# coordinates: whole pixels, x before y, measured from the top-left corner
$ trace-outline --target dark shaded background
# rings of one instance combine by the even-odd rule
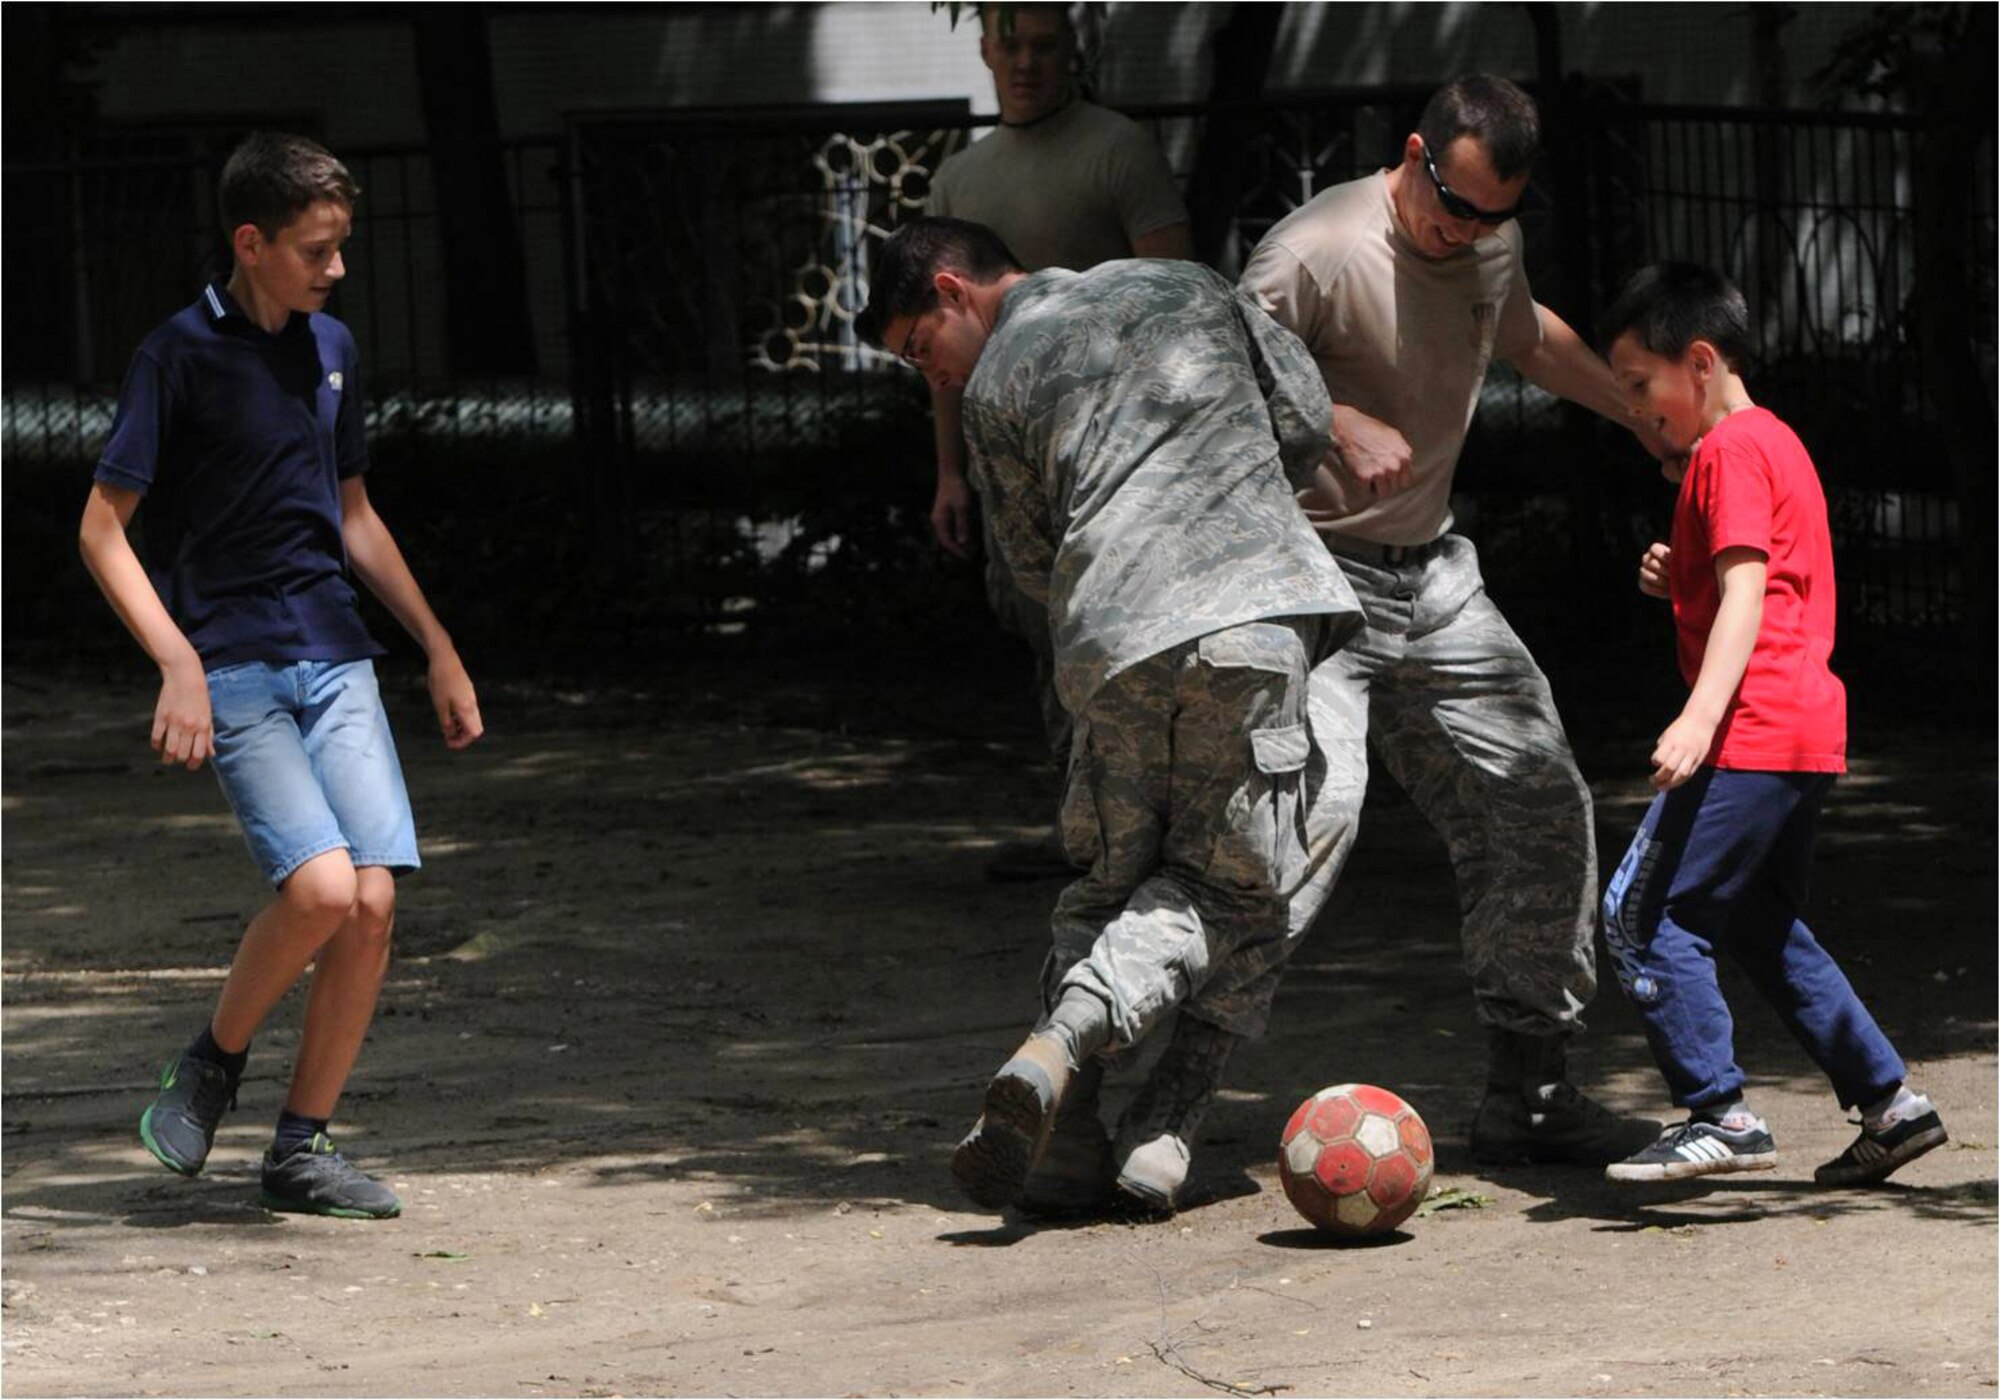
[[[929,171],[980,123],[958,102],[692,108],[669,87],[655,110],[593,110],[585,90],[559,132],[503,135],[488,30],[534,19],[538,6],[373,6],[365,20],[409,25],[423,121],[402,143],[340,150],[364,184],[349,275],[333,310],[355,326],[369,371],[374,496],[477,673],[661,677],[782,658],[834,674],[919,653],[1019,660],[986,616],[973,572],[943,560],[928,540],[929,431],[913,378],[855,343],[847,322],[865,294],[866,246],[922,201]],[[1767,98],[1815,93],[1814,107],[1703,108],[1648,103],[1648,72],[1583,73],[1565,64],[1563,6],[1497,5],[1529,26],[1549,142],[1527,226],[1536,294],[1584,329],[1631,267],[1662,254],[1721,262],[1747,286],[1764,343],[1752,390],[1802,430],[1829,486],[1842,576],[1842,671],[1860,704],[1993,728],[1993,8],[1986,6],[1853,7],[1850,36],[1807,83],[1784,78],[1786,6],[1759,6],[1742,68]],[[5,640],[10,661],[127,670],[143,666],[75,558],[74,525],[126,356],[219,262],[212,179],[242,117],[143,126],[106,119],[94,74],[108,53],[173,25],[267,45],[275,63],[306,33],[289,9],[100,5],[6,7]],[[1621,433],[1519,386],[1503,369],[1491,382],[1460,471],[1460,526],[1482,546],[1491,585],[1572,705],[1644,686],[1663,715],[1676,690],[1663,617],[1629,583],[1638,549],[1664,530],[1671,493]],[[1431,84],[1268,94],[1280,7],[1232,9],[1209,45],[1206,101],[1134,109],[1176,157],[1203,257],[1232,273],[1263,230],[1312,190],[1392,160]],[[746,43],[810,92],[809,6],[700,7],[702,36]],[[1446,6],[1396,13],[1398,51],[1449,51]],[[258,120],[323,134],[342,94],[299,86],[296,107]],[[1329,22],[1376,34],[1387,8],[1330,10]],[[592,23],[604,15],[589,5],[546,12],[550,23]],[[408,646],[378,611],[378,634]]]

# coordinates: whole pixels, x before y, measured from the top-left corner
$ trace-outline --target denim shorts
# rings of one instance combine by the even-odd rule
[[[214,770],[260,869],[275,888],[310,858],[341,847],[348,851],[353,865],[408,871],[420,866],[412,812],[371,660],[352,661],[251,662],[220,667],[207,673],[214,727]]]

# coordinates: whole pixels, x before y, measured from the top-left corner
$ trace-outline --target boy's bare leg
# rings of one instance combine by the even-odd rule
[[[356,914],[357,877],[345,849],[335,849],[308,860],[286,879],[274,900],[252,920],[239,945],[207,1033],[190,1051],[169,1062],[162,1074],[160,1094],[141,1117],[141,1139],[158,1160],[185,1176],[202,1170],[224,1111],[232,1106],[251,1037],[316,956]]]
[[[333,849],[306,861],[285,880],[276,899],[251,920],[237,951],[213,1017],[211,1032],[218,1045],[230,1053],[245,1049],[261,1023],[347,921],[356,905],[357,877],[345,849]]]
[[[286,1108],[304,1118],[330,1119],[370,1024],[388,965],[395,896],[394,877],[386,868],[369,866],[356,871],[358,893],[350,915],[320,950],[308,994],[303,1031]]]

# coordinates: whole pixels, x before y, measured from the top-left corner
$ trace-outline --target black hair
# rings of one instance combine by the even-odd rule
[[[1619,337],[1631,333],[1644,350],[1667,359],[1679,358],[1697,338],[1713,344],[1733,372],[1747,364],[1751,348],[1749,315],[1744,295],[1726,276],[1708,267],[1690,262],[1664,261],[1644,267],[1630,279],[1598,323],[1599,344],[1607,351]]]
[[[1495,75],[1469,74],[1457,78],[1430,95],[1416,128],[1434,161],[1443,161],[1453,140],[1469,135],[1483,144],[1498,179],[1511,180],[1529,170],[1540,151],[1539,114],[1534,100],[1514,83]]]
[[[989,3],[977,5],[982,36],[1005,38],[1010,37],[1015,27],[1015,20],[1023,11],[1040,11],[1053,13],[1058,20],[1060,29],[1073,45],[1078,38],[1068,3]],[[987,35],[985,26],[989,17],[996,19],[992,35]]]
[[[346,167],[318,143],[302,136],[271,132],[253,132],[239,143],[225,162],[219,184],[218,201],[225,237],[244,224],[253,224],[269,239],[318,200],[329,200],[353,206],[362,191]]]
[[[869,301],[855,323],[857,331],[865,340],[880,346],[886,324],[899,318],[921,315],[937,305],[938,295],[933,276],[940,271],[951,271],[978,285],[992,283],[1008,272],[1025,270],[1000,238],[986,225],[950,217],[924,216],[906,222],[878,249],[871,272]]]

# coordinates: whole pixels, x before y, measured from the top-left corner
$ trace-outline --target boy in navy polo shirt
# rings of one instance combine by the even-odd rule
[[[1607,941],[1676,1103],[1691,1115],[1642,1151],[1605,1169],[1612,1180],[1653,1181],[1774,1167],[1775,1140],[1744,1100],[1730,1013],[1717,987],[1713,950],[1726,948],[1830,1080],[1843,1107],[1859,1111],[1860,1135],[1814,1175],[1823,1186],[1872,1184],[1947,1139],[1935,1105],[1905,1085],[1906,1067],[1841,971],[1801,919],[1820,807],[1846,761],[1845,689],[1829,668],[1835,627],[1834,578],[1826,500],[1806,448],[1780,419],[1752,403],[1739,373],[1749,346],[1749,320],[1742,294],[1721,275],[1696,265],[1663,262],[1637,274],[1604,318],[1607,358],[1637,411],[1673,448],[1691,453],[1674,512],[1671,546],[1654,544],[1641,562],[1641,590],[1671,600],[1688,701],[1652,751],[1656,796],[1602,901]]]
[[[211,1020],[162,1073],[160,1090],[139,1123],[143,1143],[166,1166],[189,1177],[201,1171],[223,1112],[233,1105],[253,1032],[311,964],[313,971],[294,1074],[262,1172],[262,1201],[272,1209],[377,1219],[400,1213],[397,1196],[337,1153],[325,1131],[368,1028],[387,966],[397,873],[420,865],[409,804],[371,663],[381,651],[359,616],[350,567],[426,651],[431,695],[448,747],[461,750],[483,733],[473,683],[370,500],[357,350],[348,328],[320,311],[340,278],[358,185],[335,157],[303,137],[258,133],[244,140],[224,165],[218,201],[234,255],[233,273],[147,337],[131,365],[81,525],[81,551],[102,592],[162,673],[150,742],[163,761],[196,770],[208,758],[276,897],[248,924]],[[143,567],[124,533],[142,498],[147,562]]]

